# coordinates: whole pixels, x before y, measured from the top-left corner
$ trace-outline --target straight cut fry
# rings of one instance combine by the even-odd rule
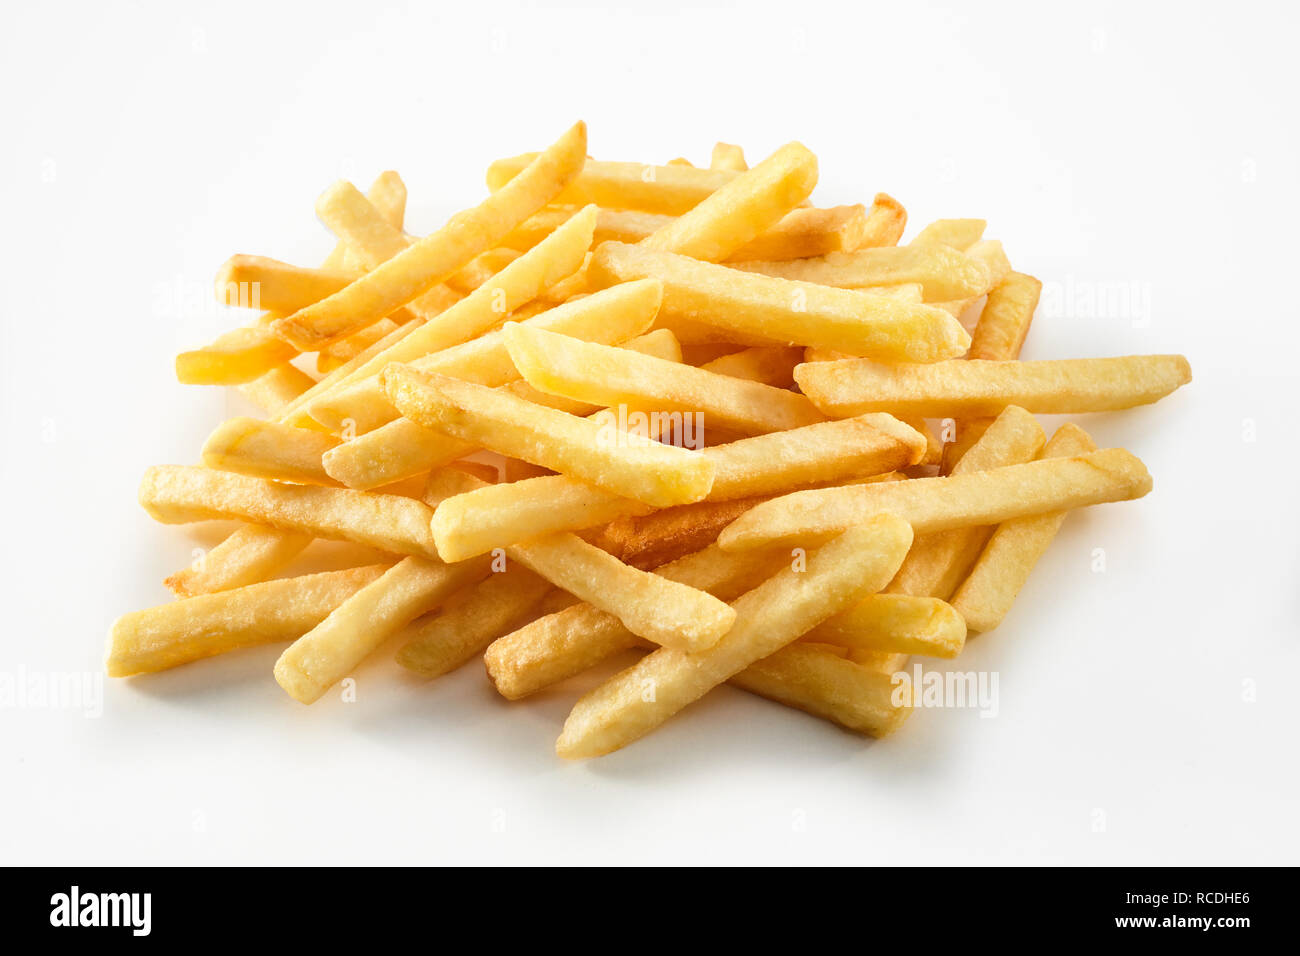
[[[377,321],[431,288],[507,235],[514,227],[555,198],[582,168],[586,150],[586,128],[580,121],[514,179],[475,208],[455,215],[445,226],[399,253],[334,295],[274,323],[273,328],[288,341],[304,351],[317,349]]]
[[[807,556],[807,570],[787,568],[735,601],[736,624],[713,648],[690,655],[662,647],[580,700],[571,712],[556,746],[559,756],[576,759],[601,755],[623,747],[656,728],[671,716],[756,661],[765,658],[856,600],[880,589],[895,572],[911,542],[912,532],[904,521],[891,515],[878,515]]]
[[[737,262],[736,268],[776,277],[850,289],[920,283],[926,301],[942,301],[984,294],[990,287],[992,276],[987,266],[977,258],[967,256],[943,244],[928,243],[923,245],[891,246],[833,253],[820,258],[782,262]]]
[[[249,418],[238,417],[227,420],[214,431],[202,449],[202,461],[209,468],[252,476],[299,483],[331,485],[337,484],[325,471],[321,461],[322,456],[339,444],[339,440],[323,432]]]
[[[282,530],[250,523],[238,529],[187,568],[171,575],[163,583],[176,595],[182,598],[234,589],[266,580],[286,566],[314,540],[310,534]]]
[[[994,629],[1005,617],[1032,570],[1054,538],[1068,512],[1058,511],[1002,522],[993,533],[976,563],[951,600],[953,607],[964,618],[972,631],[981,632]],[[1068,423],[1060,427],[1043,449],[1043,459],[1078,456],[1092,451],[1096,447],[1087,433],[1073,424]]]
[[[1188,362],[1182,355],[1142,355],[1109,358],[1015,361],[962,360],[924,365],[885,365],[865,359],[810,363],[797,367],[794,375],[801,389],[823,411],[832,416],[846,416],[871,411],[886,411],[899,416],[952,417],[962,418],[995,415],[1013,403],[1038,414],[1069,414],[1118,410],[1154,402],[1192,380]]]
[[[921,245],[931,243],[943,244],[959,251],[964,251],[981,239],[987,225],[984,219],[965,218],[967,219],[941,219],[928,224],[912,241],[911,245]]]
[[[969,336],[954,318],[941,310],[861,292],[775,278],[619,243],[605,243],[594,252],[588,270],[589,281],[599,288],[639,278],[656,277],[664,283],[663,316],[712,325],[786,344],[812,345],[893,361],[937,361],[962,355],[969,345]]]
[[[603,207],[678,216],[687,212],[739,174],[730,170],[706,170],[680,165],[656,166],[638,163],[598,161],[588,160],[570,184],[555,197],[554,202],[579,206],[594,203]],[[487,172],[487,186],[495,192],[514,180],[535,159],[537,154],[524,154],[492,163]]]
[[[711,155],[710,169],[723,170],[729,170],[741,172],[749,168],[744,156],[743,149],[736,145],[719,142],[714,145]]]
[[[780,545],[805,546],[830,537],[875,515],[886,512],[902,516],[919,535],[953,528],[993,524],[1024,516],[1141,497],[1151,490],[1151,478],[1142,462],[1123,448],[1113,448],[1067,458],[1043,460],[962,475],[856,485],[797,492],[754,507],[721,533],[718,543],[728,551]]]
[[[1013,271],[990,292],[973,333],[968,359],[1001,361],[1018,358],[1039,301],[1042,283],[1034,277]]]
[[[967,631],[966,621],[949,605],[940,599],[883,593],[873,595],[832,617],[803,635],[802,641],[837,645],[858,651],[871,651],[886,654],[913,654],[951,659],[957,657],[963,648]]]
[[[124,615],[113,624],[108,643],[105,668],[109,676],[118,677],[155,672],[239,648],[296,639],[314,627],[333,610],[361,588],[379,578],[386,566],[377,565],[257,583],[208,595],[200,595]]]

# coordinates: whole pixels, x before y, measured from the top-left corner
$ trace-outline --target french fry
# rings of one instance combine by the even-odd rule
[[[480,254],[458,272],[448,278],[447,283],[453,290],[465,295],[472,293],[499,273],[521,255],[518,251],[505,247],[497,247]],[[593,211],[593,218],[595,207],[590,207]]]
[[[1057,533],[1068,512],[1058,511],[1002,522],[993,533],[968,576],[960,585],[952,599],[953,608],[965,619],[971,631],[981,632],[992,630],[1003,620],[1033,568]],[[1086,454],[1095,449],[1095,445],[1085,431],[1068,422],[1057,431],[1043,449],[1043,459],[1066,458]]]
[[[509,566],[506,570],[490,574],[487,579],[472,586],[463,600],[451,607],[411,622],[401,633],[402,644],[396,656],[397,662],[406,669],[427,678],[437,677],[456,669],[484,651],[498,637],[506,632],[530,611],[553,588],[550,582],[521,566]]]
[[[964,646],[967,629],[966,621],[950,605],[939,599],[898,594],[881,593],[872,595],[827,620],[802,636],[801,641],[839,645],[852,650],[863,650],[888,654],[914,654],[948,659],[958,657]]]
[[[1151,490],[1151,477],[1140,460],[1122,448],[1111,448],[1069,458],[1042,460],[966,474],[847,486],[795,492],[754,507],[721,533],[718,544],[731,551],[780,545],[811,546],[880,513],[891,513],[906,519],[918,535],[955,528],[995,524],[1011,519],[1113,501],[1140,498]]]
[[[952,529],[918,537],[895,578],[886,589],[887,593],[948,599],[979,556],[994,528],[985,525]],[[950,474],[961,475],[1031,461],[1039,454],[1045,441],[1043,430],[1031,414],[1016,406],[1008,406],[956,463]]]
[[[826,208],[804,207],[793,209],[767,230],[738,248],[727,257],[727,262],[800,259],[855,248],[879,238],[879,229],[874,230],[868,211],[860,204]],[[610,237],[623,242],[632,240]]]
[[[444,227],[412,245],[330,297],[273,323],[274,331],[303,351],[317,349],[375,322],[424,293],[496,243],[529,216],[555,198],[582,168],[586,147],[586,127],[580,121],[514,179],[475,208],[453,216]]]
[[[390,318],[386,318],[320,350],[317,354],[316,368],[319,373],[326,374],[350,361],[401,326]]]
[[[851,252],[838,252],[814,259],[770,262],[743,262],[735,264],[735,268],[774,277],[848,289],[916,283],[922,284],[925,301],[941,301],[980,295],[988,291],[992,283],[992,272],[979,258],[966,255],[940,243],[926,243],[921,245],[874,247]]]
[[[926,446],[923,438],[913,430],[888,416],[872,416],[859,419],[823,423],[708,448],[701,454],[715,466],[709,500],[722,501],[787,492],[793,488],[888,472],[916,462]],[[458,560],[540,534],[585,528],[648,512],[645,505],[562,474],[480,489],[448,502],[433,519],[434,536],[445,559]]]
[[[896,687],[889,674],[864,667],[830,650],[796,642],[750,665],[730,679],[730,683],[745,690],[832,722],[852,731],[874,737],[883,737],[897,730],[911,713],[910,696],[902,703],[894,704]]]
[[[592,544],[613,555],[624,563],[637,568],[655,568],[684,555],[698,552],[714,541],[723,528],[757,503],[768,499],[769,495],[725,501],[705,501],[658,510],[646,515],[622,515],[601,528],[590,540]]]
[[[616,439],[604,434],[596,422],[534,405],[501,391],[401,365],[391,365],[382,373],[389,398],[408,418],[425,427],[475,445],[559,471],[654,506],[680,504],[704,498],[713,482],[713,463],[697,453],[665,445],[627,433]]]
[[[277,417],[292,402],[315,384],[315,380],[305,372],[286,361],[251,381],[239,386],[239,391],[271,417]]]
[[[218,271],[216,282],[218,290],[256,289],[259,308],[273,312],[292,313],[339,291],[357,278],[356,272],[339,269],[317,269],[295,266],[268,257],[249,255],[236,255],[229,258]]]
[[[638,163],[593,161],[589,160],[570,184],[555,197],[554,202],[579,206],[593,203],[605,207],[677,216],[687,212],[739,174],[733,171],[698,169],[683,165],[656,166]],[[487,186],[495,193],[514,180],[535,159],[537,154],[524,154],[492,163],[487,172]]]
[[[943,308],[956,317],[960,317],[985,294],[1003,282],[1012,271],[1011,266],[1000,241],[992,240],[980,240],[965,250],[965,256],[981,263],[988,269],[988,280],[983,290],[964,298],[934,303],[938,307]]]
[[[661,411],[699,411],[707,421],[729,429],[749,433],[764,433],[795,428],[825,420],[804,396],[786,390],[613,347],[588,342],[519,324],[512,324],[503,331],[513,362],[528,383],[541,391],[599,405]]]
[[[958,420],[949,419],[944,422],[944,429],[949,432],[943,437],[951,439],[943,442],[940,464],[940,474],[949,474],[964,455],[982,436],[995,419],[988,416]]]
[[[594,232],[593,247],[605,241],[638,242],[673,221],[675,217],[618,209],[599,208]],[[551,205],[528,218],[500,242],[501,246],[525,253],[543,240],[578,211],[578,207]]]
[[[314,703],[343,678],[347,677],[372,651],[416,617],[428,611],[455,592],[489,573],[486,561],[449,565],[437,561],[408,556],[342,602],[322,621],[284,651],[274,666],[274,678],[290,696],[304,704]]]
[[[345,489],[286,484],[192,466],[156,466],[147,470],[140,489],[140,503],[153,518],[163,523],[185,523],[215,519],[239,519],[323,538],[351,541],[393,553],[438,558],[428,524],[434,511],[420,502],[396,495],[359,492]]]
[[[593,253],[587,277],[598,289],[637,278],[655,277],[664,282],[664,317],[677,317],[763,337],[776,343],[814,345],[896,361],[936,361],[965,353],[970,337],[952,317],[940,310],[855,291],[775,278],[619,243],[605,243]]]
[[[711,155],[710,169],[743,172],[749,168],[744,156],[743,150],[740,146],[719,142],[714,145]]]
[[[987,225],[984,219],[940,219],[929,224],[912,240],[911,245],[921,245],[933,243],[946,245],[959,251],[964,251],[980,240]]]
[[[1156,401],[1192,380],[1188,362],[1182,355],[1142,355],[1107,358],[1018,361],[963,360],[914,365],[886,365],[866,359],[804,364],[795,369],[795,379],[804,393],[827,415],[843,416],[883,410],[899,416],[952,417],[962,418],[995,415],[1013,403],[1038,414],[1068,414],[1126,409]]]
[[[968,359],[1001,361],[1018,358],[1039,300],[1042,284],[1038,279],[1018,272],[1011,272],[1001,283],[989,292],[988,298],[973,332]]]
[[[202,449],[202,462],[209,468],[258,477],[298,483],[332,485],[337,484],[325,471],[321,462],[322,455],[338,445],[338,439],[322,432],[248,418],[237,417],[227,420],[212,433]]]
[[[842,251],[852,251],[865,248],[893,246],[899,242],[907,222],[906,210],[897,200],[885,193],[878,193],[874,198],[862,229],[855,237],[852,244],[846,244],[842,250],[829,249],[825,252]]]
[[[778,346],[774,347],[753,347],[723,355],[705,363],[699,367],[714,373],[755,382],[759,382],[779,388],[788,388],[794,385],[793,368],[800,363],[802,351],[798,347]]]
[[[266,580],[286,566],[310,544],[313,538],[310,534],[276,529],[256,524],[242,526],[186,568],[169,576],[164,582],[165,586],[179,597],[183,598],[240,588]]]
[[[755,167],[742,173],[714,192],[689,211],[665,225],[641,243],[645,248],[683,255],[710,262],[721,262],[774,225],[807,198],[816,184],[818,172],[816,157],[802,144],[795,142],[785,145]]]
[[[912,533],[906,522],[892,515],[878,515],[807,556],[807,570],[785,569],[733,602],[737,622],[712,648],[688,655],[670,648],[661,648],[581,699],[574,707],[557,742],[557,754],[575,760],[606,754],[640,738],[713,688],[773,653],[860,598],[880,589],[893,575],[911,543]]]
[[[200,349],[182,352],[177,355],[175,365],[177,380],[183,384],[206,385],[234,385],[247,383],[256,379],[277,366],[290,360],[298,351],[273,334],[269,329],[257,326],[249,326],[234,329],[222,335],[213,343]]]
[[[121,616],[111,627],[106,658],[107,675],[118,677],[155,672],[239,648],[296,639],[314,627],[341,603],[384,573],[386,566],[377,565],[256,583],[216,593],[196,596]]]

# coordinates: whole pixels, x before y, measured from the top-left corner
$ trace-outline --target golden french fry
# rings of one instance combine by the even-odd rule
[[[766,338],[770,342],[819,346],[896,361],[936,361],[964,354],[970,338],[958,322],[944,311],[855,291],[786,280],[694,260],[686,257],[613,242],[603,244],[592,255],[587,279],[599,288],[639,278],[656,277],[664,283],[663,310],[667,318],[678,317]]]
[[[765,433],[799,427],[825,420],[804,396],[782,389],[668,361],[628,350],[588,342],[515,323],[503,330],[513,363],[529,384],[547,393],[604,406],[701,413],[707,422],[746,433]]]
[[[856,248],[861,244],[872,240],[872,223],[867,210],[860,204],[826,208],[804,207],[793,209],[767,230],[738,248],[727,257],[727,262],[762,260],[785,260],[811,257]],[[635,241],[611,236],[614,240],[624,242]]]
[[[287,362],[279,365],[251,381],[239,386],[239,391],[270,416],[276,417],[294,400],[300,396],[315,384],[315,380],[305,372]]]
[[[177,355],[175,365],[177,380],[183,384],[210,385],[233,385],[251,382],[294,357],[298,351],[265,328],[258,326],[235,328],[222,335],[213,343],[200,349],[182,352]]]
[[[883,593],[872,595],[807,632],[800,640],[838,645],[851,649],[893,654],[914,654],[943,658],[956,658],[963,648],[967,630],[966,622],[950,605],[936,598]]]
[[[208,552],[202,554],[188,567],[169,576],[164,582],[165,586],[180,598],[188,597],[240,588],[265,580],[286,566],[312,542],[312,535],[253,524],[241,527]]]
[[[416,617],[432,609],[451,594],[489,573],[486,561],[449,565],[437,560],[407,557],[342,602],[322,621],[284,651],[274,666],[274,678],[289,695],[303,704],[313,703],[354,670],[372,651]]]
[[[852,251],[867,248],[895,246],[900,239],[907,223],[907,214],[905,208],[897,200],[885,193],[878,193],[874,198],[861,232],[857,234],[853,243],[845,245],[842,251]],[[825,252],[841,251],[829,249]]]
[[[946,419],[942,425],[945,431],[939,473],[944,475],[949,474],[964,455],[982,436],[995,419],[987,416],[960,420]]]
[[[974,525],[918,536],[895,578],[886,589],[888,593],[948,599],[979,556],[994,528]],[[1043,430],[1031,414],[1016,406],[1008,406],[956,463],[950,474],[960,475],[1031,461],[1037,456],[1045,441]]]
[[[295,266],[268,257],[248,255],[235,255],[226,261],[219,270],[215,281],[219,294],[224,290],[227,295],[237,290],[241,296],[245,288],[255,293],[256,307],[275,312],[292,313],[339,291],[357,278],[356,272],[339,269],[317,269]]]
[[[889,674],[864,667],[830,650],[797,642],[782,648],[775,653],[750,665],[730,679],[730,683],[745,690],[830,721],[852,731],[875,737],[883,737],[897,730],[911,713],[910,694],[900,703],[895,703],[896,687]]]
[[[401,633],[402,645],[396,656],[397,662],[406,669],[428,678],[438,677],[457,668],[485,650],[491,642],[506,632],[530,611],[552,588],[550,582],[521,566],[510,566],[506,570],[490,574],[486,580],[472,586],[464,599],[451,607],[411,622]]]
[[[1000,241],[992,240],[980,240],[963,251],[967,257],[983,264],[988,269],[988,279],[985,288],[978,293],[959,299],[932,303],[937,307],[942,308],[959,318],[986,293],[1003,282],[1011,272],[1011,266]]]
[[[788,388],[794,385],[793,370],[802,360],[802,349],[790,346],[752,347],[720,356],[699,366],[708,371],[731,377],[762,383],[780,388]]]
[[[634,210],[676,216],[688,211],[739,174],[733,171],[698,169],[683,165],[657,166],[639,163],[594,161],[588,160],[574,179],[553,201],[560,204],[581,205],[592,203],[614,209]],[[513,181],[535,159],[537,154],[524,154],[492,163],[487,172],[487,185],[494,193]]]
[[[453,216],[444,227],[403,250],[337,293],[272,324],[277,333],[302,350],[317,349],[377,321],[422,294],[497,243],[517,225],[552,200],[577,175],[584,162],[586,147],[585,124],[578,122],[507,185],[475,208]]]
[[[377,565],[257,583],[212,594],[200,595],[124,615],[111,626],[105,667],[109,676],[122,677],[159,671],[239,648],[296,639],[322,621],[331,611],[360,589],[381,576],[386,566]]]
[[[607,754],[645,735],[686,706],[755,662],[772,654],[860,598],[880,589],[893,575],[911,543],[912,533],[906,522],[892,515],[879,515],[848,531],[806,557],[806,569],[787,568],[733,602],[737,622],[713,647],[690,655],[668,648],[658,649],[580,700],[567,719],[556,748],[559,756],[575,759]]]
[[[434,511],[422,503],[402,496],[305,485],[290,485],[193,466],[156,466],[147,470],[140,488],[140,503],[153,518],[163,523],[185,523],[215,519],[239,519],[323,538],[347,540],[390,552],[435,558],[439,557],[428,525]]]
[[[944,244],[959,251],[964,251],[980,240],[987,225],[984,219],[941,219],[928,224],[912,241],[911,245],[922,245],[930,243]]]
[[[721,533],[718,543],[728,551],[779,545],[810,546],[880,513],[892,513],[907,520],[918,535],[954,528],[994,524],[1015,518],[1112,501],[1140,498],[1151,490],[1151,478],[1142,462],[1123,448],[1112,448],[1069,458],[1043,460],[967,474],[847,486],[795,492],[754,507]]]
[[[327,475],[321,462],[321,456],[338,445],[338,439],[322,432],[248,418],[232,418],[220,425],[207,440],[202,451],[202,462],[210,468],[263,478],[307,484],[335,485],[335,481]]]
[[[874,247],[850,252],[838,252],[814,259],[768,262],[743,262],[735,264],[735,268],[774,277],[848,289],[921,283],[925,301],[940,301],[982,295],[992,286],[992,272],[981,260],[938,243],[927,243],[920,245]]]
[[[973,567],[952,598],[953,607],[963,616],[971,630],[979,632],[991,630],[1003,620],[1035,565],[1055,536],[1066,516],[1066,510],[1002,522],[996,529]],[[1042,458],[1047,459],[1077,456],[1091,452],[1096,447],[1085,431],[1068,423],[1060,427],[1043,449]]]
[[[382,374],[390,400],[416,424],[478,446],[558,471],[657,507],[703,499],[712,484],[714,465],[705,457],[685,449],[672,447],[626,432],[615,438],[605,434],[596,422],[537,406],[504,392],[406,366],[392,365]]]
[[[506,247],[497,247],[482,253],[447,280],[448,286],[461,294],[468,295],[479,288],[521,255],[519,251]],[[594,207],[590,207],[593,211],[593,230],[594,228]]]
[[[673,221],[674,217],[628,210],[600,208],[598,211],[592,247],[606,241],[638,242]],[[561,206],[548,206],[523,222],[501,241],[501,245],[521,252],[529,250],[547,237],[577,211],[577,207]]]
[[[1182,355],[1141,355],[1107,358],[1018,361],[963,360],[913,365],[886,365],[866,359],[810,363],[795,368],[795,379],[804,393],[827,415],[845,416],[883,410],[899,416],[952,417],[960,418],[995,415],[1012,403],[1039,414],[1067,414],[1118,410],[1154,402],[1192,380],[1189,362]]]
[[[710,169],[743,172],[749,168],[746,162],[742,148],[737,145],[718,142],[713,148],[710,163]]]
[[[968,358],[980,360],[1009,360],[1018,358],[1038,304],[1042,283],[1034,277],[1012,271],[1001,283],[991,290],[974,330]]]
[[[592,544],[612,554],[624,563],[637,568],[655,568],[685,555],[697,552],[714,542],[721,530],[746,511],[769,496],[724,501],[705,501],[658,510],[646,515],[623,515],[604,526],[590,540]]]
[[[752,169],[745,171],[714,192],[689,211],[665,225],[641,243],[645,248],[679,254],[710,262],[721,262],[774,225],[807,198],[817,183],[817,158],[802,144],[792,142],[782,147]]]
[[[721,501],[786,492],[795,488],[888,472],[917,462],[925,447],[924,439],[912,429],[886,415],[824,423],[720,445],[701,452],[715,467],[710,500]],[[447,560],[457,560],[539,534],[592,527],[626,516],[644,515],[648,509],[639,502],[562,474],[483,488],[450,501],[436,514],[432,528],[441,553]]]
[[[399,328],[399,324],[388,317],[366,328],[361,330],[322,349],[317,354],[316,367],[318,372],[324,375],[342,366]]]

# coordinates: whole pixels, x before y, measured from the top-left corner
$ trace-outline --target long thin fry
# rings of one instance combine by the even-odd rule
[[[202,450],[202,462],[210,468],[263,478],[300,483],[331,485],[337,484],[325,471],[321,461],[322,455],[339,445],[339,440],[322,432],[248,418],[232,418],[220,425],[209,437]]]
[[[598,161],[588,160],[570,184],[555,198],[553,202],[574,205],[596,204],[608,208],[633,210],[677,216],[687,212],[739,174],[734,171],[706,170],[680,165],[656,166],[638,163]],[[487,170],[487,184],[494,192],[514,181],[538,156],[531,153],[496,161]]]
[[[852,650],[870,651],[888,654],[914,654],[944,658],[955,658],[963,650],[967,629],[965,621],[950,605],[939,599],[882,593],[873,595],[832,617],[804,635],[802,640],[843,646]]]
[[[892,246],[862,249],[858,251],[832,253],[820,258],[781,262],[745,262],[736,264],[736,268],[775,277],[852,289],[913,283],[921,283],[926,301],[941,301],[984,294],[991,287],[992,276],[988,267],[979,260],[937,242],[922,245]]]

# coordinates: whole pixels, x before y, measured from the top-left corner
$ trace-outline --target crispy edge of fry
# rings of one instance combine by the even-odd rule
[[[963,252],[976,242],[980,241],[987,226],[986,220],[981,219],[967,218],[965,219],[941,219],[933,221],[921,230],[910,244],[917,245],[931,242],[944,244]]]

